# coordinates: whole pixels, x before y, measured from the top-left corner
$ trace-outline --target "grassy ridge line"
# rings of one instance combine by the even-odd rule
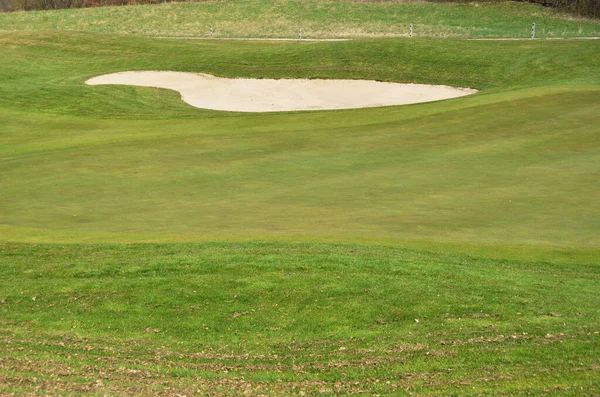
[[[243,388],[281,395],[302,390],[310,394],[325,388],[337,388],[339,396],[362,390],[394,396],[406,389],[430,395],[447,395],[466,387],[473,393],[541,393],[545,390],[561,395],[592,394],[599,388],[595,381],[598,359],[592,346],[598,342],[598,265],[490,259],[376,246],[293,243],[207,243],[203,244],[73,245],[2,244],[0,250],[0,339],[0,373],[3,390],[24,392],[42,384],[45,392],[58,390],[82,393],[89,386],[101,393],[146,394],[160,390],[188,390],[192,387],[241,393]],[[37,383],[17,381],[37,377]]]
[[[408,3],[292,1],[270,0],[251,0],[198,3],[168,3],[156,5],[117,7],[105,7],[82,9],[0,14],[0,29],[11,30],[42,30],[55,29],[56,25],[65,30],[88,31],[111,33],[130,33],[148,36],[173,36],[208,37],[210,24],[215,25],[215,37],[298,38],[298,28],[301,24],[306,38],[362,37],[387,37],[408,36],[408,25],[413,23],[415,37],[489,38],[494,37],[529,37],[531,33],[531,22],[537,23],[536,37],[573,37],[600,36],[600,24],[594,20],[577,19],[556,10],[530,4],[507,2],[475,4],[413,2]]]
[[[401,248],[445,254],[452,253],[490,259],[549,262],[576,264],[597,264],[600,257],[600,250],[596,247],[570,247],[535,245],[516,245],[481,243],[461,241],[443,241],[437,240],[392,238],[363,236],[315,235],[282,234],[275,235],[209,234],[176,234],[81,232],[72,232],[61,230],[30,228],[0,224],[0,243],[9,244],[86,244],[99,246],[110,244],[171,244],[212,243],[257,243],[344,244],[364,246]]]

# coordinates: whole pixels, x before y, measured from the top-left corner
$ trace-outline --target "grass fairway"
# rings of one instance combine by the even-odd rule
[[[92,32],[16,31],[0,34],[0,394],[185,395],[405,395],[595,395],[600,393],[600,243],[598,167],[600,158],[600,41],[474,41],[443,39],[371,39],[343,42],[255,42],[168,40]],[[88,77],[126,70],[164,70],[200,72],[229,77],[282,78],[342,78],[452,85],[480,89],[477,95],[420,105],[355,110],[261,114],[217,112],[191,108],[172,91],[136,87],[83,85]]]
[[[12,33],[2,37],[1,138],[3,202],[1,213],[7,238],[20,241],[32,233],[44,241],[124,241],[161,241],[173,234],[178,241],[195,241],[213,236],[263,237],[299,236],[470,241],[486,243],[596,247],[598,243],[597,168],[598,160],[599,42],[507,42],[375,40],[338,43],[279,43],[183,42],[86,34]],[[447,84],[482,89],[480,94],[460,99],[411,106],[341,111],[253,115],[200,110],[183,104],[176,93],[164,90],[111,86],[85,87],[85,78],[110,72],[139,69],[200,71],[223,76],[273,77],[366,78],[389,81]]]

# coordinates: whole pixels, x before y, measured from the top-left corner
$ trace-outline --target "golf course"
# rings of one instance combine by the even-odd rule
[[[217,1],[0,13],[0,395],[330,396],[462,396],[497,395],[600,396],[600,21],[533,4],[500,1],[479,3],[264,0]],[[276,108],[277,102],[311,84],[310,96],[335,80],[342,103],[352,98],[344,92],[369,81],[379,87],[444,87],[465,93],[401,105],[326,106]],[[224,107],[239,99],[254,103],[251,111],[201,105],[225,94]],[[179,81],[136,83],[135,78],[149,72]],[[188,76],[217,83],[210,92],[186,83]],[[262,83],[267,99],[261,112],[252,93]],[[203,98],[194,107],[183,89]],[[356,99],[375,99],[356,88]]]

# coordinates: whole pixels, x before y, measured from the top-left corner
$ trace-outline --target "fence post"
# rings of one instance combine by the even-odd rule
[[[410,26],[410,30],[409,37],[412,38],[413,34],[413,25],[411,22]]]
[[[536,26],[535,21],[532,25],[531,38],[532,41],[535,37],[535,28]]]
[[[214,33],[214,29],[212,24],[210,24],[210,38],[213,39]]]
[[[299,40],[302,40],[303,32],[302,27],[300,24],[298,32],[299,38]]]

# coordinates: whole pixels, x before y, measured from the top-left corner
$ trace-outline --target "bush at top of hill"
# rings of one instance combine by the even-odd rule
[[[547,6],[555,7],[567,10],[567,11],[596,18],[600,18],[600,0],[530,0],[530,2],[541,4]]]
[[[600,17],[600,0],[516,0],[514,1],[526,2],[543,5],[544,6],[561,9],[571,13],[598,18]],[[477,0],[480,2],[498,2],[498,0]],[[464,2],[469,2],[471,1],[464,0]],[[462,0],[453,0],[457,2]]]

